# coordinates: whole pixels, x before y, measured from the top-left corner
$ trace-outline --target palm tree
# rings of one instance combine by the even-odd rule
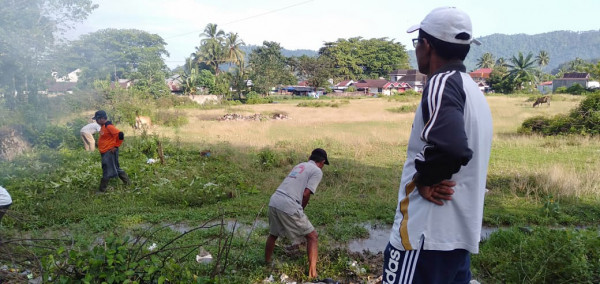
[[[209,23],[205,28],[203,33],[199,35],[206,38],[202,40],[203,42],[209,40],[215,40],[222,41],[222,40],[225,35],[225,33],[217,28],[217,24]]]
[[[478,59],[477,66],[479,68],[492,68],[494,65],[494,59],[492,54],[490,53],[485,53]]]
[[[205,28],[203,33],[199,35],[204,38],[201,40],[201,44],[199,48],[197,48],[197,55],[199,62],[204,62],[215,69],[215,75],[219,75],[219,65],[225,61],[225,53],[224,48],[222,44],[224,40],[225,33],[217,28],[217,24],[209,23]]]
[[[244,61],[244,53],[240,48],[246,44],[240,38],[237,33],[233,33],[229,32],[225,39],[226,59],[227,61],[239,66],[239,65],[243,65]]]
[[[506,65],[506,60],[502,57],[498,58],[496,61],[496,65],[501,67],[505,67]]]
[[[509,71],[508,75],[517,86],[521,89],[523,88],[523,83],[532,81],[535,79],[533,75],[534,69],[535,60],[532,60],[533,54],[529,53],[525,58],[522,53],[523,52],[519,52],[518,56],[513,56],[510,60],[511,64],[507,64]]]
[[[538,64],[540,67],[540,69],[547,65],[548,65],[550,58],[549,60],[549,56],[547,52],[543,50],[542,49],[536,57],[536,60]]]

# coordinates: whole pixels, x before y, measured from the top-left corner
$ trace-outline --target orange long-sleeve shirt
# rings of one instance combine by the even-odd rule
[[[98,148],[100,153],[104,153],[108,151],[114,147],[118,147],[124,142],[118,138],[120,130],[113,125],[107,122],[101,127],[100,134],[98,141]]]

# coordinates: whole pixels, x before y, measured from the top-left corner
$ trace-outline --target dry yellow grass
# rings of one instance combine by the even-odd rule
[[[394,113],[385,109],[418,103],[419,97],[403,102],[396,102],[378,98],[356,99],[337,107],[297,107],[298,101],[287,101],[283,103],[258,105],[244,105],[212,110],[189,109],[184,111],[188,117],[189,123],[177,129],[157,127],[152,131],[162,136],[176,138],[183,143],[194,145],[216,144],[225,142],[237,147],[259,149],[264,147],[293,149],[305,151],[315,147],[325,147],[334,159],[352,159],[368,165],[399,168],[404,162],[407,142],[411,127],[414,113]],[[600,166],[599,156],[600,142],[599,138],[522,136],[515,133],[525,119],[538,115],[550,116],[567,112],[578,105],[581,97],[555,94],[550,106],[533,107],[526,96],[497,96],[488,97],[494,121],[494,140],[489,174],[514,177],[518,188],[519,176],[538,176],[540,187],[560,195],[568,193],[572,195],[599,193],[600,175],[595,172]],[[291,119],[259,121],[217,121],[226,113],[249,115],[256,113],[267,115],[275,113],[285,113]]]
[[[391,102],[381,99],[361,99],[353,100],[336,108],[332,107],[311,108],[311,107],[297,107],[298,101],[273,104],[236,106],[224,109],[202,110],[197,109],[185,110],[190,123],[178,129],[157,127],[154,131],[162,136],[173,138],[177,136],[180,141],[187,144],[210,144],[226,142],[234,146],[255,148],[288,146],[299,147],[327,146],[347,158],[362,160],[369,160],[378,157],[388,156],[387,162],[392,161],[389,157],[389,152],[397,153],[402,145],[406,145],[414,113],[394,113],[384,110],[390,107],[399,106],[406,103]],[[216,121],[226,113],[237,113],[242,115],[284,113],[288,115],[289,119],[260,121]],[[381,148],[393,148],[385,150]]]

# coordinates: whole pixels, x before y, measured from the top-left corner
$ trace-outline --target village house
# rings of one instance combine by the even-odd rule
[[[361,91],[367,94],[376,94],[391,95],[391,89],[387,87],[389,87],[389,81],[382,79],[363,79],[351,84],[356,87],[357,91]]]
[[[183,80],[181,76],[182,75],[176,74],[166,79],[165,81],[168,87],[172,94],[179,94],[183,93]]]
[[[487,81],[490,77],[491,73],[493,70],[490,68],[480,68],[469,73],[471,77],[474,81],[478,83]]]
[[[345,92],[349,86],[356,82],[352,80],[344,80],[334,85],[332,89],[333,89],[333,91],[341,92]]]
[[[72,94],[74,89],[75,89],[78,81],[79,75],[81,71],[79,68],[73,71],[62,77],[58,77],[58,72],[55,71],[51,73],[54,80],[47,83],[47,88],[45,91],[41,91],[38,93],[49,95],[47,96],[52,97],[67,94]]]
[[[427,76],[414,69],[400,69],[394,71],[389,74],[391,82],[395,82],[406,83],[411,86],[413,90],[418,92],[422,92],[424,86],[427,80]]]
[[[547,94],[552,92],[553,88],[553,81],[544,81],[546,82],[541,82],[541,83],[537,85],[537,90],[542,94]]]
[[[111,88],[116,88],[117,86],[124,89],[128,89],[134,85],[134,80],[130,79],[118,79],[117,82],[111,82]]]
[[[473,80],[477,83],[479,88],[482,92],[486,93],[490,91],[490,88],[487,83],[493,70],[494,69],[488,68],[482,68],[469,72],[469,74]]]
[[[559,87],[564,87],[568,88],[576,84],[578,84],[585,88],[600,88],[600,83],[597,81],[592,81],[589,73],[577,72],[572,72],[568,73],[565,73],[562,78],[557,78],[552,81],[552,89],[554,93]]]

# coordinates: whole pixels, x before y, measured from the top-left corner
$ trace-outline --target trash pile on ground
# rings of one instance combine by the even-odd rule
[[[267,118],[261,114],[254,114],[249,116],[245,116],[240,114],[232,113],[228,113],[218,119],[218,120],[223,121],[229,121],[236,120],[234,121],[245,120],[254,120],[258,121],[262,120],[266,120]]]
[[[246,116],[240,114],[232,113],[228,113],[217,119],[220,121],[239,121],[244,120],[249,121],[247,120],[262,121],[271,119],[278,120],[289,119],[288,115],[283,113],[276,113],[269,116],[266,116],[262,114],[257,113],[252,115]]]

